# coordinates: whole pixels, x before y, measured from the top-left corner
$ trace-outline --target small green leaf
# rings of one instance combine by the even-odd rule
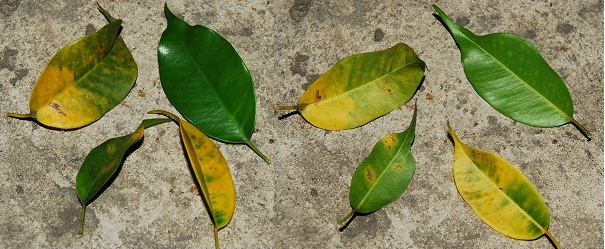
[[[218,231],[229,223],[234,213],[236,198],[234,185],[229,167],[221,152],[211,139],[190,123],[177,117],[172,113],[160,110],[155,110],[148,113],[161,114],[169,117],[179,124],[181,137],[189,160],[198,184],[202,190],[204,201],[210,212],[214,227],[215,247],[219,249]]]
[[[455,184],[461,196],[479,217],[492,228],[502,234],[512,238],[524,240],[534,240],[545,234],[556,248],[560,248],[557,241],[547,230],[550,223],[550,217],[548,209],[540,194],[527,178],[509,162],[493,153],[469,147],[460,141],[448,123],[448,128],[455,145],[453,168]]]
[[[412,179],[416,168],[415,161],[411,152],[411,146],[414,140],[416,121],[416,110],[415,108],[412,120],[407,130],[400,133],[394,133],[386,135],[376,144],[371,152],[365,160],[358,166],[353,175],[349,195],[349,199],[352,210],[340,223],[342,224],[349,220],[356,213],[368,213],[373,212],[394,201],[404,193]]]
[[[281,110],[296,109],[308,122],[317,127],[329,130],[338,130],[356,128],[386,114],[408,102],[415,93],[424,76],[425,63],[419,59],[412,49],[403,43],[399,43],[389,49],[354,55],[341,59],[329,70],[321,76],[312,84],[308,88],[299,100],[297,106],[278,106],[277,109]]]
[[[255,123],[256,107],[256,101],[252,77],[240,56],[229,42],[214,31],[206,27],[198,25],[191,26],[176,16],[165,6],[164,10],[168,24],[161,37],[158,47],[158,58],[160,78],[163,90],[172,105],[190,122],[210,137],[217,140],[229,143],[245,143],[260,156],[269,163],[269,159],[260,152],[251,142],[251,138]]]
[[[112,138],[108,140],[91,150],[85,159],[76,177],[76,193],[82,205],[82,213],[79,233],[83,233],[83,228],[86,205],[96,197],[112,177],[122,162],[125,154],[132,145],[140,141],[143,137],[145,128],[172,121],[169,119],[162,118],[162,119],[145,119],[135,132],[121,137]]]
[[[482,36],[478,36],[458,25],[448,18],[444,12],[435,5],[432,5],[451,33],[460,49],[463,68],[466,76],[479,95],[500,113],[518,122],[535,127],[555,127],[571,122],[590,140],[591,134],[573,118],[573,103],[569,92],[563,80],[548,64],[533,45],[519,37],[503,33],[495,33]]]
[[[113,18],[99,6],[100,10],[110,22],[92,35],[82,38],[68,45],[56,53],[38,79],[35,85],[30,98],[30,114],[7,113],[8,117],[34,119],[46,126],[62,129],[75,129],[89,124],[99,119],[124,99],[134,84],[138,71],[137,66],[130,52],[119,34],[121,29],[122,20]]]

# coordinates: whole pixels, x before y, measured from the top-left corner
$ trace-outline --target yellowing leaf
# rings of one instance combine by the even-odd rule
[[[539,193],[527,178],[509,162],[493,153],[469,147],[460,141],[448,123],[449,132],[453,139],[455,146],[453,168],[455,184],[461,196],[477,215],[488,225],[502,234],[512,238],[524,240],[534,240],[545,234],[558,249],[558,242],[547,230],[550,223],[550,218],[548,208]]]
[[[214,226],[215,244],[216,248],[219,248],[218,235],[218,230],[226,226],[230,221],[234,213],[235,207],[235,189],[229,167],[218,147],[207,136],[186,120],[181,119],[171,113],[164,111],[150,111],[153,113],[165,115],[173,119],[179,124],[181,137],[190,162],[198,183],[202,191],[205,203],[211,214]]]
[[[399,43],[389,49],[349,56],[338,61],[331,69],[321,76],[310,86],[299,100],[297,106],[276,107],[283,110],[296,109],[310,123],[322,129],[333,130],[349,129],[358,127],[386,114],[408,102],[416,91],[424,75],[425,63],[419,59],[412,49],[403,43]]]
[[[134,84],[138,71],[136,63],[121,37],[119,36],[122,20],[113,18],[99,6],[100,11],[111,22],[93,34],[82,38],[68,45],[56,53],[38,79],[31,94],[29,106],[30,114],[20,114],[8,113],[7,116],[18,118],[32,118],[46,126],[63,129],[73,129],[87,125],[99,119],[124,99]]]

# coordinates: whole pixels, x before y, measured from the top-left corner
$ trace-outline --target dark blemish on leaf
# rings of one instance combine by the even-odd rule
[[[375,181],[374,180],[374,175],[372,171],[368,168],[367,170],[366,168],[366,179],[367,179],[371,182]]]
[[[378,28],[374,31],[374,38],[373,38],[375,42],[379,42],[382,41],[385,35],[382,29]]]
[[[85,35],[88,36],[96,32],[97,31],[93,24],[88,24],[86,27],[85,31]]]
[[[18,8],[21,2],[21,0],[2,0],[4,1],[0,1],[0,12],[2,15],[3,16],[9,16],[13,14]]]
[[[56,111],[64,116],[66,116],[66,113],[62,111],[60,107],[57,103],[51,102],[50,102],[49,106],[51,106]]]
[[[247,37],[249,37],[253,34],[253,30],[250,28],[242,28],[242,29],[239,33],[239,35]]]
[[[573,25],[566,23],[562,24],[560,24],[556,27],[556,31],[560,33],[567,34],[571,33],[575,28]]]
[[[531,39],[535,38],[537,34],[536,33],[534,30],[530,30],[526,31],[523,35],[523,37],[527,39]]]
[[[308,13],[313,1],[311,0],[296,0],[295,2],[289,10],[289,14],[291,19],[297,22],[299,22],[304,19],[304,18]]]
[[[105,55],[105,50],[103,44],[99,44],[99,47],[97,49],[97,53],[100,55]]]
[[[298,74],[303,77],[307,75],[307,71],[309,56],[307,55],[296,53],[295,55],[294,62],[291,67],[290,70],[291,68],[292,75]]]
[[[470,21],[467,17],[459,17],[457,18],[456,18],[455,22],[460,25],[463,26],[469,25]]]
[[[394,166],[394,169],[397,171],[401,171],[403,168],[403,166],[399,164],[398,164]]]
[[[311,196],[316,197],[318,196],[318,191],[314,188],[312,188],[311,191]]]
[[[316,90],[315,97],[315,103],[319,102],[320,100],[321,102],[322,97],[319,92],[319,90]]]

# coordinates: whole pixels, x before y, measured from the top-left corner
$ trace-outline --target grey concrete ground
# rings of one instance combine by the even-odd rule
[[[550,231],[565,248],[603,248],[603,2],[594,0],[574,1],[354,1],[260,1],[169,1],[170,9],[190,23],[207,25],[227,38],[245,60],[255,81],[257,100],[256,130],[252,141],[274,161],[269,166],[245,146],[218,143],[231,167],[237,191],[237,209],[232,222],[219,233],[223,248],[552,248],[547,238],[522,242],[502,236],[482,223],[458,195],[452,177],[453,145],[447,135],[446,120],[450,121],[460,138],[469,145],[496,152],[517,166],[537,187],[551,211]],[[45,129],[32,122],[0,117],[0,248],[213,248],[211,221],[194,186],[181,148],[176,125],[166,124],[148,129],[142,146],[128,157],[113,185],[89,207],[84,235],[77,234],[80,206],[75,194],[75,175],[88,151],[106,139],[132,132],[152,108],[174,111],[161,89],[155,49],[166,24],[162,10],[164,1],[99,1],[114,16],[124,19],[123,36],[139,66],[138,81],[126,99],[102,119],[84,128],[68,132]],[[328,132],[311,126],[299,116],[278,120],[284,113],[274,110],[275,105],[294,104],[310,83],[343,56],[388,48],[400,41],[412,46],[428,66],[425,81],[415,96],[419,110],[415,145],[411,148],[417,161],[417,172],[404,196],[376,213],[355,218],[348,228],[339,232],[337,222],[349,212],[348,189],[352,173],[382,135],[407,128],[413,109],[409,104],[362,127],[346,131]],[[593,140],[588,142],[572,124],[543,130],[516,123],[496,112],[476,94],[462,72],[458,49],[447,31],[434,15],[430,4],[437,3],[451,18],[479,34],[503,31],[521,36],[532,42],[567,83],[574,101],[575,117],[595,134]],[[93,1],[40,1],[0,0],[0,112],[28,112],[29,95],[37,78],[55,52],[72,41],[106,24]]]

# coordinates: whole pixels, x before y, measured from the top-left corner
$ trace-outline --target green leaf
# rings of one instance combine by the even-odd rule
[[[408,102],[415,93],[424,76],[425,63],[419,59],[412,49],[403,43],[399,43],[389,49],[354,55],[341,59],[329,70],[321,76],[310,86],[299,100],[297,106],[277,106],[281,110],[296,109],[308,122],[317,127],[329,130],[338,130],[356,128],[390,112]]]
[[[556,248],[560,247],[555,239],[547,230],[550,223],[550,216],[547,206],[537,190],[524,175],[506,160],[493,153],[469,147],[460,141],[448,123],[448,128],[455,145],[453,168],[455,184],[461,196],[477,215],[488,225],[502,234],[512,238],[524,240],[534,240],[546,234]]]
[[[186,119],[211,138],[228,143],[245,143],[267,162],[270,161],[250,141],[254,127],[256,110],[256,102],[253,82],[250,74],[242,59],[230,43],[214,31],[206,27],[198,25],[191,26],[177,17],[165,6],[164,10],[168,24],[161,37],[158,47],[158,58],[160,78],[163,90],[171,103]]]
[[[548,64],[533,45],[519,37],[503,33],[495,33],[482,36],[478,36],[458,25],[446,16],[444,12],[435,5],[433,7],[448,28],[460,49],[462,63],[466,77],[480,96],[499,112],[516,121],[528,125],[538,127],[552,127],[559,126],[571,122],[588,138],[592,136],[586,129],[573,118],[573,103],[569,92],[563,80]]]
[[[214,227],[215,247],[219,249],[218,231],[229,223],[234,213],[236,199],[235,192],[235,188],[229,167],[221,152],[211,139],[190,123],[177,117],[172,113],[160,110],[154,110],[149,113],[161,114],[169,117],[179,124],[181,137],[189,160],[198,184],[202,190],[204,201],[210,212]]]
[[[30,98],[30,114],[24,114],[7,113],[7,116],[17,118],[34,119],[46,126],[62,129],[75,129],[89,124],[99,119],[124,99],[134,84],[138,73],[137,66],[123,39],[119,36],[122,20],[113,18],[99,6],[100,11],[111,22],[90,36],[84,37],[68,45],[56,53],[38,79],[35,85]]]
[[[373,212],[394,201],[404,193],[412,179],[416,168],[415,161],[411,152],[411,146],[414,140],[416,121],[416,110],[415,108],[412,120],[407,130],[403,132],[388,134],[378,141],[369,155],[358,167],[355,171],[352,178],[349,195],[349,199],[352,210],[340,223],[342,224],[347,221],[356,213],[368,213]]]
[[[125,154],[132,145],[140,141],[143,137],[145,128],[153,127],[153,126],[171,121],[172,120],[163,118],[161,119],[145,119],[135,132],[121,137],[112,138],[108,140],[91,150],[85,159],[76,177],[76,193],[82,205],[82,213],[79,233],[83,233],[83,227],[86,207],[101,191],[112,177],[122,162]]]

